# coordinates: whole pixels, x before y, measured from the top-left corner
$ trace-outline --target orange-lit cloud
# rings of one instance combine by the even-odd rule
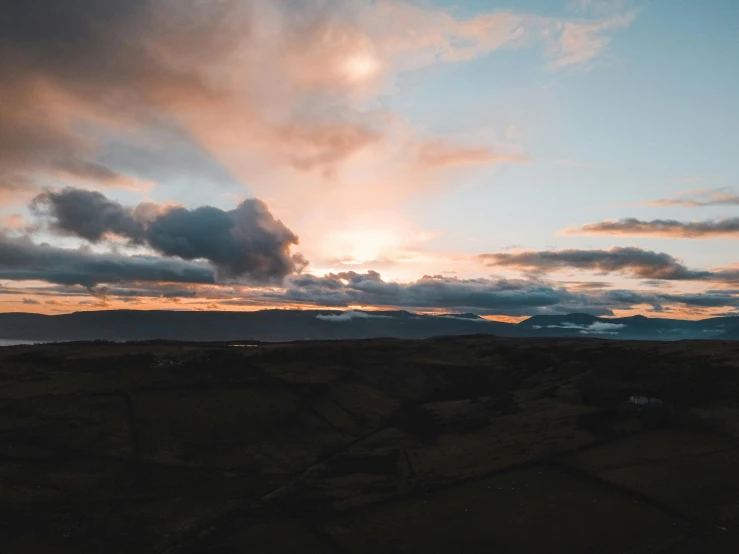
[[[670,197],[636,204],[637,205],[660,207],[697,207],[720,206],[739,206],[739,194],[727,189],[697,189],[695,190],[685,191]]]
[[[0,119],[3,129],[14,135],[0,153],[0,172],[32,181],[43,176],[90,180],[96,185],[145,190],[153,185],[96,163],[96,146],[89,129],[115,133],[161,123],[163,118],[177,121],[203,146],[245,181],[282,165],[331,177],[353,156],[386,136],[386,116],[370,107],[367,101],[396,89],[398,74],[439,63],[459,63],[503,48],[526,45],[545,37],[555,65],[569,65],[592,59],[605,46],[604,36],[630,21],[631,16],[592,22],[554,20],[528,14],[494,12],[463,19],[442,10],[425,8],[399,0],[384,0],[373,4],[356,0],[329,6],[309,1],[299,7],[283,0],[258,0],[211,3],[152,0],[134,5],[120,0],[110,0],[105,8],[78,15],[74,10],[90,6],[66,5],[57,24],[50,15],[58,11],[39,8],[30,16],[20,7],[13,7],[7,17],[8,55],[13,62],[0,72]],[[485,154],[486,147],[471,146],[461,158],[473,163],[521,161],[520,152],[503,155]],[[31,47],[21,34],[32,30],[40,34]],[[259,195],[260,182],[249,182]],[[85,36],[84,44],[71,38]]]
[[[289,278],[283,285],[258,287],[234,284],[155,283],[137,282],[88,288],[70,285],[20,286],[0,287],[0,302],[26,311],[67,312],[81,309],[124,308],[171,309],[173,302],[180,309],[252,310],[277,307],[288,308],[311,308],[332,307],[353,309],[402,308],[427,313],[458,311],[472,311],[493,319],[512,320],[535,314],[558,314],[581,312],[602,315],[665,312],[674,317],[700,318],[718,314],[739,306],[739,291],[730,289],[661,290],[653,287],[635,290],[581,287],[575,281],[564,285],[541,280],[521,279],[462,279],[438,276],[427,276],[414,281],[400,282],[383,279],[377,272],[360,273],[349,271],[321,276],[303,275]]]
[[[133,167],[112,163],[109,151],[124,143],[154,150],[173,138],[192,145],[269,206],[270,226],[286,221],[281,247],[285,264],[276,274],[289,277],[300,265],[286,251],[301,236],[301,247],[316,264],[315,273],[328,275],[306,285],[319,292],[336,285],[336,266],[352,265],[363,272],[338,280],[343,296],[310,295],[291,277],[284,289],[243,288],[226,294],[206,259],[218,265],[210,249],[180,250],[181,245],[211,238],[206,227],[193,224],[194,206],[170,207],[147,202],[121,212],[147,231],[167,214],[180,214],[191,234],[166,235],[167,247],[119,226],[86,235],[56,223],[43,231],[71,234],[104,245],[94,251],[39,244],[37,239],[0,236],[6,255],[0,262],[0,278],[84,286],[82,294],[97,293],[94,307],[131,302],[199,306],[193,291],[208,305],[318,305],[322,302],[361,303],[439,308],[455,305],[492,309],[494,301],[509,302],[513,309],[546,309],[563,299],[586,309],[590,300],[535,281],[514,284],[504,281],[408,277],[403,283],[375,278],[368,265],[416,264],[424,269],[440,261],[421,248],[434,232],[419,228],[403,214],[403,202],[449,189],[476,167],[527,163],[529,156],[514,125],[490,132],[503,140],[464,136],[438,136],[384,107],[383,98],[402,91],[402,75],[436,65],[464,63],[508,48],[543,47],[542,68],[559,69],[591,63],[606,48],[610,35],[633,20],[632,12],[562,18],[493,10],[470,17],[401,0],[305,0],[243,0],[204,2],[197,0],[85,0],[71,1],[12,2],[0,23],[0,189],[4,203],[24,203],[47,187],[57,192],[66,185],[149,194],[160,180],[140,177]],[[116,252],[108,236],[120,236],[151,249],[145,257]],[[145,286],[127,296],[123,285],[145,281]],[[176,291],[161,292],[167,281],[183,285]],[[177,175],[188,171],[181,161],[169,170]],[[90,211],[84,222],[94,224],[99,213]],[[99,287],[117,285],[117,293]],[[241,206],[258,203],[250,197]]]
[[[490,148],[478,147],[466,147],[435,140],[421,145],[419,152],[419,162],[421,166],[427,169],[471,165],[482,165],[500,162],[521,163],[528,161],[526,157],[520,154],[514,153],[509,154],[498,152]]]
[[[636,16],[635,11],[606,18],[596,22],[570,21],[560,23],[559,33],[550,41],[548,46],[550,54],[554,59],[548,64],[551,69],[556,70],[589,63],[606,47],[609,41],[608,32],[628,26]],[[543,32],[548,35],[552,32],[548,28]]]
[[[398,92],[400,75],[437,64],[461,63],[503,49],[545,44],[550,63],[567,65],[596,56],[605,43],[602,39],[619,26],[612,19],[587,22],[579,17],[570,22],[531,14],[493,11],[469,18],[399,0],[294,3],[283,0],[237,0],[217,3],[188,0],[148,0],[139,3],[111,0],[85,13],[74,13],[80,5],[54,2],[54,9],[27,12],[23,6],[14,6],[4,27],[13,63],[0,69],[0,184],[16,183],[15,191],[64,183],[93,188],[119,188],[141,193],[149,192],[157,184],[101,162],[105,141],[130,139],[156,147],[161,128],[174,129],[208,153],[300,234],[306,256],[318,260],[347,256],[321,247],[324,235],[345,234],[357,219],[402,217],[400,205],[413,195],[437,193],[463,181],[464,172],[474,167],[525,162],[528,158],[520,146],[465,137],[434,137],[405,119],[378,106],[378,97]],[[346,247],[351,257],[368,258],[373,251],[381,259],[413,248],[409,245],[382,246],[366,233],[350,231],[355,244]],[[28,192],[12,193],[17,202],[26,202]],[[31,45],[23,38],[24,31],[38,37]]]

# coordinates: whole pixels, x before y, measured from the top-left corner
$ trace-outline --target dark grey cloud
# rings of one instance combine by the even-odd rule
[[[364,305],[369,306],[387,306],[417,308],[447,308],[459,310],[497,310],[546,307],[569,303],[576,304],[586,297],[570,293],[566,290],[537,282],[519,280],[461,279],[439,276],[426,276],[412,283],[397,283],[384,281],[378,272],[370,271],[366,273],[345,272],[318,277],[311,275],[303,275],[290,278],[286,291],[278,295],[289,302],[337,306]]]
[[[361,113],[349,119],[343,107],[327,109],[325,102],[296,102],[295,113],[272,120],[261,105],[251,105],[259,96],[270,97],[269,90],[254,92],[265,75],[261,63],[279,66],[268,58],[252,65],[243,51],[260,52],[274,50],[296,57],[320,40],[328,17],[345,11],[341,2],[278,0],[223,0],[216,2],[193,0],[27,0],[4,2],[0,12],[0,190],[36,189],[61,173],[95,181],[96,186],[131,186],[129,172],[141,177],[144,167],[125,163],[140,152],[100,152],[132,130],[158,140],[163,129],[174,132],[180,145],[192,146],[203,142],[190,115],[205,114],[207,123],[195,117],[209,131],[233,134],[232,122],[238,122],[245,136],[254,131],[278,150],[283,162],[303,171],[317,170],[331,175],[333,167],[378,138],[378,132]],[[233,185],[232,178],[212,161],[209,148],[201,150],[197,164],[189,160],[157,159],[146,179],[173,178],[172,163],[179,169],[192,165],[218,182]],[[266,14],[280,14],[281,21],[268,36],[252,33],[253,22],[264,20]],[[258,77],[244,80],[242,75],[251,71]]]
[[[126,237],[137,243],[142,243],[145,233],[143,225],[134,218],[134,210],[125,208],[120,203],[110,200],[100,192],[71,188],[67,188],[60,191],[47,191],[36,197],[31,204],[32,211],[50,218],[54,229],[62,233],[80,237],[92,242],[98,242],[110,234]]]
[[[444,309],[473,312],[478,314],[522,316],[554,314],[583,313],[601,316],[614,315],[613,309],[623,310],[642,305],[659,306],[666,304],[706,308],[726,306],[739,306],[739,294],[733,290],[675,294],[660,291],[610,290],[590,290],[583,293],[575,287],[566,288],[550,283],[534,280],[478,279],[460,279],[437,276],[427,276],[415,282],[405,283],[386,282],[375,272],[362,273],[348,272],[317,277],[310,275],[300,275],[288,279],[285,290],[278,293],[265,293],[259,298],[275,301],[339,307],[360,306],[375,306],[416,309]]]
[[[585,313],[597,316],[614,316],[614,310],[624,311],[647,305],[654,312],[666,312],[677,307],[693,310],[696,315],[711,315],[706,310],[723,307],[730,308],[739,307],[739,292],[735,290],[708,291],[697,293],[666,293],[659,290],[592,290],[584,293],[535,280],[458,279],[435,276],[427,276],[415,282],[403,283],[386,282],[378,273],[372,271],[363,274],[348,272],[323,276],[299,275],[288,277],[281,287],[260,287],[174,282],[127,282],[123,285],[105,284],[94,286],[82,279],[69,279],[67,272],[55,280],[68,284],[50,286],[43,289],[20,289],[16,287],[0,290],[2,294],[66,297],[74,298],[91,294],[100,300],[133,303],[155,298],[165,300],[183,300],[190,308],[207,303],[210,307],[237,306],[271,308],[278,306],[324,306],[338,308],[362,306],[417,310],[438,310],[475,313],[481,315],[525,316],[542,315],[563,315],[571,313]],[[76,281],[84,281],[84,286],[71,285]]]
[[[179,283],[159,283],[152,284],[144,288],[133,288],[102,285],[87,290],[88,294],[92,294],[97,297],[106,299],[111,297],[121,300],[143,298],[176,299],[187,298],[192,299],[201,296],[201,292],[195,288],[185,288]]]
[[[30,296],[36,297],[75,298],[92,296],[102,299],[112,299],[124,301],[156,298],[157,299],[183,299],[208,298],[210,294],[219,299],[234,293],[233,288],[220,286],[214,283],[206,283],[137,281],[127,282],[123,285],[109,284],[88,285],[72,284],[48,284],[41,286],[34,284],[27,286],[15,283],[11,286],[0,286],[0,295],[21,295],[31,300]],[[53,299],[45,303],[54,303]]]
[[[59,248],[45,244],[37,244],[25,238],[13,238],[0,234],[0,279],[23,281],[36,280],[65,285],[78,285],[92,287],[102,283],[134,282],[138,281],[153,282],[212,283],[216,280],[213,269],[208,265],[176,259],[140,256],[127,256],[116,254],[97,254],[85,249],[72,250]]]
[[[207,7],[190,0],[170,4],[165,0],[25,0],[18,2],[4,2],[0,11],[0,189],[36,187],[39,179],[64,175],[96,181],[97,186],[117,186],[131,180],[126,175],[96,160],[99,137],[92,137],[89,128],[68,125],[70,117],[111,130],[111,121],[139,124],[146,128],[156,127],[161,119],[155,108],[189,95],[204,97],[211,93],[200,78],[198,64],[171,63],[158,49],[158,40],[167,40],[169,46],[184,55],[206,56],[226,47],[236,34],[212,32],[227,24],[228,14],[235,2],[228,0]],[[185,16],[196,12],[207,17]],[[241,36],[249,30],[242,24]]]
[[[244,291],[231,291],[226,299],[220,298],[224,305],[261,305],[280,304],[341,307],[360,306],[419,309],[444,309],[473,312],[484,315],[530,316],[535,315],[558,315],[576,312],[600,316],[612,316],[615,310],[626,310],[645,304],[664,311],[663,303],[702,308],[739,305],[739,296],[732,291],[677,294],[669,294],[658,291],[610,290],[593,290],[581,294],[575,286],[568,289],[551,284],[531,280],[457,279],[430,275],[412,283],[393,283],[384,281],[378,273],[372,271],[362,274],[350,272],[322,276],[302,275],[288,279],[285,290],[269,292],[254,292],[241,299],[237,298]],[[218,292],[213,290],[214,300],[218,300]]]
[[[739,296],[735,295],[717,292],[704,292],[706,293],[664,294],[657,294],[658,298],[666,303],[673,303],[691,306],[706,307],[739,306]]]
[[[51,72],[67,73],[74,68],[80,72],[80,77],[89,77],[89,71],[106,72],[111,69],[90,60],[99,58],[99,52],[89,51],[94,48],[120,46],[123,41],[120,33],[126,30],[125,22],[134,23],[134,15],[147,3],[143,0],[67,0],[61,3],[50,0],[26,0],[3,5],[3,17],[0,21],[0,45],[4,53],[13,53],[22,59],[13,61],[11,68],[26,65],[44,68]]]
[[[273,217],[264,202],[254,199],[244,200],[235,210],[225,211],[211,207],[204,207],[193,210],[177,208],[166,211],[149,224],[146,235],[148,244],[161,253],[186,259],[204,258],[210,261],[227,277],[245,276],[258,281],[280,279],[296,271],[305,261],[298,255],[291,255],[290,247],[298,243],[298,237],[281,222]]]
[[[611,288],[613,285],[607,282],[593,281],[582,281],[580,282],[577,281],[573,282],[565,282],[562,284],[568,286],[573,289],[585,291],[592,290],[597,290]]]
[[[615,307],[622,305],[630,306],[644,304],[648,304],[661,307],[662,304],[678,304],[688,306],[712,308],[710,307],[739,306],[739,295],[728,292],[721,292],[711,291],[699,293],[689,293],[673,294],[667,293],[624,290],[616,290],[606,292],[599,296],[599,301]]]
[[[710,279],[714,274],[710,272],[689,269],[671,255],[634,247],[616,247],[606,250],[588,250],[572,249],[553,251],[529,251],[514,253],[481,254],[480,259],[492,266],[511,267],[524,270],[543,271],[559,270],[569,268],[607,273],[616,272],[625,273],[631,276],[646,279],[677,280],[701,280]]]
[[[668,281],[657,279],[647,279],[641,282],[645,286],[656,288],[672,288],[676,285]]]
[[[128,54],[137,45],[135,28],[131,26],[134,14],[141,6],[140,0],[113,0],[102,2],[94,0],[71,0],[60,2],[49,0],[25,0],[21,2],[4,2],[0,12],[0,183],[30,181],[28,172],[51,171],[82,167],[92,148],[77,134],[66,128],[54,107],[61,99],[52,93],[59,87],[71,96],[90,96],[99,92],[103,84],[122,83],[133,76],[133,67],[123,71]],[[107,95],[111,102],[115,95]]]
[[[97,192],[67,188],[60,191],[48,191],[36,197],[32,205],[37,213],[49,217],[54,230],[98,243],[109,235],[115,235],[129,239],[133,243],[147,245],[165,256],[174,256],[188,260],[205,259],[213,264],[222,278],[246,277],[259,282],[279,280],[305,266],[306,262],[300,255],[290,253],[291,247],[298,243],[298,237],[280,221],[274,218],[265,203],[257,199],[245,199],[235,210],[226,211],[213,207],[202,207],[192,210],[181,207],[162,207],[147,202],[134,208],[127,208]]]
[[[668,238],[697,238],[726,237],[739,238],[739,218],[685,222],[661,219],[649,221],[645,221],[634,218],[620,219],[587,224],[576,228],[567,229],[564,234],[573,235],[606,235],[629,236],[656,236]]]

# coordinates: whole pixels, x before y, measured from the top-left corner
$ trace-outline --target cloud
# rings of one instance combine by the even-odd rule
[[[623,306],[650,305],[658,311],[666,310],[661,304],[673,304],[703,308],[709,308],[735,306],[739,306],[739,296],[733,291],[726,291],[722,292],[710,291],[695,293],[683,293],[679,294],[648,291],[620,290],[605,291],[598,297],[598,301],[613,307]]]
[[[80,285],[91,288],[100,283],[115,283],[125,281],[203,283],[213,283],[215,279],[213,269],[207,265],[175,259],[140,256],[126,256],[118,254],[96,254],[87,249],[72,250],[59,248],[45,244],[36,244],[25,238],[15,239],[0,234],[0,280],[39,281],[68,285]]]
[[[564,284],[568,285],[572,288],[576,290],[580,290],[584,291],[606,289],[614,286],[610,283],[601,281],[576,281],[574,282],[565,282]],[[663,281],[655,281],[661,284]]]
[[[302,217],[318,239],[343,226],[336,218],[357,220],[358,213],[391,207],[410,194],[428,194],[438,175],[471,166],[525,161],[522,152],[491,140],[450,139],[431,137],[402,117],[384,110],[382,97],[399,91],[403,74],[435,65],[461,63],[508,48],[546,47],[545,59],[558,68],[591,63],[622,23],[612,13],[597,19],[582,17],[567,19],[493,10],[471,17],[399,0],[226,0],[218,3],[195,0],[32,0],[8,4],[0,21],[0,185],[13,199],[70,183],[97,189],[114,187],[143,192],[159,181],[187,182],[187,196],[210,193],[210,184],[199,181],[191,151],[213,163],[207,172],[234,185],[245,183],[291,226],[289,230],[257,200],[247,201],[234,210],[151,205],[127,206],[90,193],[46,192],[34,203],[51,221],[54,229],[98,244],[115,235],[169,257],[211,261],[220,277],[244,276],[252,280],[270,282],[298,270],[305,262],[291,253]],[[396,293],[403,302],[423,302],[437,289],[449,305],[510,303],[510,310],[524,309],[527,302],[539,309],[556,309],[560,291],[540,284],[505,291],[498,282],[442,282],[426,277]],[[151,257],[137,265],[178,264],[209,269],[206,265]],[[385,283],[383,294],[392,297],[394,283]],[[371,294],[347,288],[346,297]]]
[[[735,306],[739,305],[739,297],[732,294],[725,294],[710,292],[705,293],[691,294],[692,293],[678,294],[657,294],[653,296],[661,302],[672,303],[701,307],[712,307]]]
[[[356,311],[346,311],[339,314],[320,314],[316,316],[316,319],[332,322],[345,322],[357,319],[392,319],[391,316],[376,315],[364,312]]]
[[[33,225],[27,221],[23,214],[17,213],[12,213],[3,217],[0,221],[0,226],[2,229],[14,231],[23,231],[28,232],[34,229]]]
[[[264,172],[288,169],[331,178],[359,154],[383,152],[383,162],[391,164],[398,154],[386,145],[393,140],[399,119],[368,102],[396,90],[400,74],[441,63],[461,63],[502,49],[546,43],[553,66],[562,67],[590,61],[603,50],[611,33],[629,23],[631,15],[569,20],[495,10],[467,18],[400,0],[368,2],[361,0],[231,0],[205,3],[195,0],[29,0],[4,7],[0,35],[0,186],[8,190],[43,186],[50,179],[83,180],[85,186],[145,189],[154,183],[130,175],[102,160],[105,146],[116,139],[159,140],[161,129],[175,129],[224,164],[238,178],[264,192],[274,187]],[[516,154],[500,155],[497,150],[470,146],[447,158],[450,163],[493,163],[518,160]],[[410,142],[424,143],[410,124],[405,125]]]
[[[344,322],[356,319],[394,319],[394,316],[384,315],[378,315],[366,312],[350,310],[351,311],[345,311],[339,314],[320,314],[316,316],[316,319],[334,322]],[[461,315],[445,314],[435,316],[440,318],[457,320],[469,322],[488,322],[484,318],[474,317],[464,317]]]
[[[596,321],[588,325],[583,325],[567,322],[563,322],[559,325],[548,325],[544,326],[538,325],[531,326],[534,330],[547,329],[559,329],[578,330],[580,334],[613,335],[618,334],[614,332],[627,326],[624,324],[618,324]]]
[[[612,16],[596,21],[567,21],[560,23],[558,31],[550,41],[548,46],[549,54],[554,58],[549,64],[549,69],[558,70],[591,62],[609,43],[608,33],[621,28],[627,27],[636,17],[636,11]]]
[[[544,326],[538,325],[533,326],[534,329],[540,329],[544,328],[549,329],[555,328],[562,329],[584,329],[588,327],[586,326],[568,322],[563,322],[559,325],[548,325]]]
[[[645,221],[634,218],[617,220],[609,220],[601,222],[587,224],[580,227],[564,230],[565,235],[605,235],[628,236],[656,236],[666,238],[705,238],[720,237],[739,238],[739,218],[731,218],[719,220],[714,220],[683,222],[675,220],[660,220]]]
[[[166,211],[151,222],[147,229],[147,241],[156,250],[166,255],[190,259],[204,258],[212,262],[226,278],[244,276],[257,281],[280,279],[293,272],[307,263],[301,256],[290,254],[290,247],[298,243],[298,237],[280,221],[273,218],[265,203],[255,199],[244,200],[236,209],[227,212],[213,207],[204,207],[193,210],[174,208]]]
[[[290,253],[291,246],[298,244],[298,237],[280,221],[274,218],[265,204],[257,199],[245,199],[235,210],[226,211],[212,207],[202,207],[192,210],[181,207],[143,203],[133,208],[126,208],[98,192],[67,188],[60,191],[48,191],[36,197],[32,205],[36,213],[49,218],[54,230],[94,242],[98,242],[111,235],[127,238],[134,244],[145,244],[165,256],[174,256],[188,260],[203,259],[210,261],[218,270],[220,278],[246,277],[255,281],[279,280],[305,266],[306,262],[301,256]]]
[[[636,278],[670,280],[702,280],[710,278],[713,274],[706,271],[691,270],[671,255],[634,247],[614,247],[607,250],[588,250],[572,249],[553,251],[529,251],[510,253],[483,254],[479,258],[488,265],[546,272],[571,268],[605,273],[620,272]]]
[[[464,317],[460,315],[443,314],[436,317],[448,319],[459,320],[469,322],[488,322],[484,318],[474,317]]]
[[[585,313],[595,316],[614,316],[614,310],[628,310],[647,305],[650,309],[694,316],[712,316],[717,308],[739,307],[739,290],[722,289],[691,293],[668,293],[652,290],[610,290],[581,293],[555,284],[532,280],[477,279],[469,280],[429,276],[412,282],[387,282],[374,272],[360,273],[327,274],[321,277],[305,274],[288,277],[281,285],[261,285],[214,282],[212,271],[206,274],[212,281],[207,283],[187,282],[181,277],[173,277],[169,282],[149,281],[129,281],[130,271],[118,282],[119,275],[103,274],[96,286],[89,278],[69,279],[66,273],[53,281],[61,284],[22,287],[17,284],[0,288],[0,293],[38,298],[50,297],[76,305],[81,297],[92,296],[123,308],[133,304],[179,300],[183,309],[236,307],[289,308],[347,308],[349,313],[359,312],[359,306],[448,312],[438,317],[460,318],[468,321],[484,321],[458,314],[463,312],[487,315],[522,316]],[[565,323],[562,327],[593,332],[611,333],[618,329],[596,326],[592,328]],[[364,316],[344,315],[339,321]],[[207,266],[198,266],[202,270],[208,270]]]
[[[383,2],[376,6],[353,1],[343,3],[309,1],[298,6],[290,0],[248,0],[213,3],[161,0],[110,0],[103,5],[94,0],[32,0],[5,8],[0,26],[0,52],[4,61],[0,74],[0,169],[3,183],[31,183],[35,177],[65,173],[107,184],[135,186],[130,178],[96,162],[96,142],[90,134],[74,128],[80,121],[114,131],[159,124],[163,113],[173,118],[214,153],[236,141],[242,152],[248,145],[302,171],[333,171],[334,167],[379,137],[373,123],[354,108],[354,100],[376,91],[401,68],[414,68],[436,62],[436,55],[449,61],[477,56],[515,38],[519,18],[501,15],[462,24],[440,12],[428,11],[399,2]],[[413,22],[417,37],[404,30],[402,21]]]
[[[699,190],[688,191],[680,193],[671,197],[656,200],[637,204],[641,205],[659,207],[696,207],[719,206],[735,206],[739,205],[739,195],[727,189],[697,189]]]
[[[490,313],[516,315],[528,315],[534,313],[566,313],[576,307],[578,311],[588,311],[590,298],[585,295],[571,293],[565,289],[535,281],[498,279],[462,279],[439,276],[425,276],[418,280],[404,283],[385,281],[378,272],[370,271],[364,273],[348,272],[330,273],[320,277],[308,274],[287,278],[284,289],[263,293],[259,302],[278,302],[296,305],[348,307],[365,306],[375,306],[416,309],[439,309],[482,314]],[[606,307],[598,306],[593,309],[603,315],[610,313]]]
[[[608,13],[621,12],[627,9],[633,2],[633,0],[568,0],[567,7],[573,11],[585,13]]]
[[[146,46],[128,37],[137,36],[135,15],[141,8],[141,1],[112,0],[102,3],[91,0],[72,0],[62,3],[45,0],[32,0],[3,7],[3,16],[0,21],[0,55],[3,61],[0,71],[0,188],[26,188],[38,186],[39,180],[63,177],[75,180],[93,180],[98,186],[137,188],[148,185],[96,162],[97,146],[90,134],[80,130],[82,121],[90,124],[115,128],[134,101],[133,96],[140,96],[138,88],[144,74],[154,74],[147,61]],[[129,113],[131,120],[137,115]]]
[[[31,204],[32,211],[37,215],[50,218],[54,230],[68,235],[80,237],[92,242],[99,242],[109,234],[126,237],[137,243],[142,243],[145,233],[143,224],[134,217],[133,210],[124,208],[121,204],[110,200],[100,192],[69,188],[58,191],[47,191],[35,197]]]
[[[609,323],[597,321],[590,325],[586,330],[593,333],[606,332],[616,330],[626,327],[627,326],[623,324],[619,324]]]
[[[596,316],[613,316],[613,309],[624,309],[640,305],[674,304],[702,308],[739,305],[739,296],[731,292],[715,292],[672,294],[650,291],[616,290],[594,291],[583,293],[554,284],[533,280],[485,279],[461,279],[437,276],[426,276],[416,281],[402,283],[385,281],[378,273],[370,271],[365,273],[350,272],[326,275],[322,277],[307,274],[290,277],[280,290],[241,292],[249,297],[247,304],[277,304],[344,307],[367,306],[429,310],[437,309],[473,312],[477,314],[520,315],[586,313]],[[595,327],[591,331],[602,331],[608,329]]]
[[[528,161],[525,156],[513,153],[509,154],[498,152],[490,148],[478,147],[466,147],[437,140],[424,143],[419,150],[418,161],[423,168],[438,168],[471,165],[475,165],[506,162],[511,163],[523,163]]]
[[[55,172],[51,176],[66,182],[74,182],[90,184],[105,188],[129,190],[135,192],[147,192],[157,185],[154,181],[142,179],[120,173],[101,163],[86,161],[78,159],[59,160],[55,165]]]

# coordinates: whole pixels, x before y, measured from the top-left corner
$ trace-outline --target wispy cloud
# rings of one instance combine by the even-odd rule
[[[559,70],[570,67],[591,63],[606,47],[610,40],[610,32],[626,27],[632,23],[636,16],[636,12],[632,11],[627,13],[614,15],[597,21],[568,21],[560,23],[554,37],[549,41],[548,48],[549,54],[553,59],[547,66],[552,70]]]
[[[426,195],[464,180],[455,178],[470,167],[528,162],[516,128],[509,126],[507,142],[467,136],[437,136],[384,107],[384,98],[403,90],[403,75],[436,65],[465,63],[510,48],[544,49],[540,70],[590,66],[606,49],[610,40],[636,17],[628,7],[606,11],[583,5],[580,13],[557,18],[515,11],[491,10],[470,17],[404,0],[231,0],[219,3],[194,0],[39,0],[9,4],[0,22],[0,194],[16,202],[35,196],[36,214],[60,245],[71,236],[96,246],[74,250],[1,235],[0,276],[9,280],[86,287],[100,298],[193,300],[196,292],[209,302],[254,302],[260,305],[371,305],[490,310],[558,310],[573,306],[605,312],[611,308],[591,305],[592,298],[537,280],[458,279],[430,276],[401,283],[385,279],[375,272],[296,276],[306,261],[294,254],[301,222],[311,237],[311,246],[354,232],[353,222],[363,222],[356,243],[329,253],[354,263],[382,259],[390,245],[394,254],[405,251],[410,224],[394,226],[386,215],[413,195]],[[270,204],[251,198],[230,209],[170,205],[150,202],[121,204],[91,190],[58,189],[69,184],[87,189],[118,189],[139,194],[150,193],[172,173],[191,176],[193,189],[206,188],[193,173],[190,153],[196,151],[231,179]],[[147,250],[151,256],[128,256],[120,252],[99,252],[117,239]],[[228,289],[221,277],[259,281],[262,286]],[[172,144],[188,146],[170,158],[155,155]],[[16,232],[30,230],[18,219]]]
[[[567,6],[570,10],[581,13],[591,13],[602,14],[622,12],[627,10],[634,4],[633,0],[568,0]]]
[[[90,0],[60,3],[53,0],[40,0],[31,4],[19,2],[6,9],[0,27],[4,63],[0,71],[1,183],[22,182],[34,187],[39,179],[59,177],[86,181],[87,185],[145,189],[153,185],[101,164],[98,147],[100,134],[147,133],[167,122],[174,123],[245,181],[266,168],[290,168],[298,172],[333,176],[352,158],[386,140],[397,120],[369,107],[368,101],[396,90],[398,75],[436,64],[463,62],[504,49],[546,42],[551,67],[560,68],[590,62],[607,44],[608,36],[634,19],[631,13],[597,19],[559,19],[524,13],[493,11],[466,18],[400,0],[330,2],[278,0],[236,0],[229,2],[174,2],[170,0],[108,0],[103,8]],[[473,145],[462,159],[493,163],[516,157],[487,154]]]
[[[76,284],[89,287],[102,283],[137,282],[160,282],[211,283],[215,281],[214,270],[208,265],[196,262],[189,262],[176,258],[166,258],[146,256],[127,256],[120,254],[100,254],[92,252],[88,249],[69,249],[59,248],[45,244],[37,244],[27,239],[9,237],[0,235],[0,279],[15,281],[42,281],[61,284]]]
[[[418,160],[423,168],[439,168],[470,165],[484,165],[494,163],[524,163],[529,159],[520,153],[507,153],[484,147],[470,147],[434,140],[423,144],[419,150]]]
[[[526,251],[511,253],[502,253],[484,254],[479,257],[486,264],[499,267],[510,267],[523,270],[544,271],[556,271],[569,268],[606,273],[624,273],[633,277],[645,279],[686,280],[704,280],[711,276],[712,272],[689,269],[678,260],[669,254],[652,251],[634,247],[614,247],[607,250],[589,250],[575,249],[544,251]]]
[[[614,332],[627,327],[625,324],[618,324],[596,321],[588,325],[581,325],[573,323],[564,322],[560,325],[546,325],[548,326],[535,325],[531,328],[535,330],[557,328],[561,329],[576,330],[581,334],[590,335],[607,335],[618,334]]]
[[[697,207],[720,206],[739,206],[739,194],[728,189],[697,189],[679,193],[673,196],[651,201],[635,204],[638,205],[660,207]]]
[[[567,229],[562,234],[576,236],[591,235],[632,236],[654,236],[666,238],[680,238],[699,239],[719,237],[732,238],[739,238],[739,218],[685,222],[661,219],[646,221],[633,218],[616,220],[608,220],[595,223],[591,223],[578,227]]]
[[[350,310],[351,311],[346,311],[339,314],[320,314],[316,316],[316,319],[332,322],[345,322],[357,319],[392,319],[392,316],[382,315],[377,315],[365,312],[356,311]]]

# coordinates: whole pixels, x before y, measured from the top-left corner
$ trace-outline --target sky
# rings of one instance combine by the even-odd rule
[[[26,0],[0,6],[0,311],[55,313],[105,309],[242,310],[274,308],[403,309],[426,313],[467,312],[507,322],[541,314],[587,313],[606,317],[636,315],[693,319],[739,314],[739,33],[739,3],[732,0],[226,0]]]

